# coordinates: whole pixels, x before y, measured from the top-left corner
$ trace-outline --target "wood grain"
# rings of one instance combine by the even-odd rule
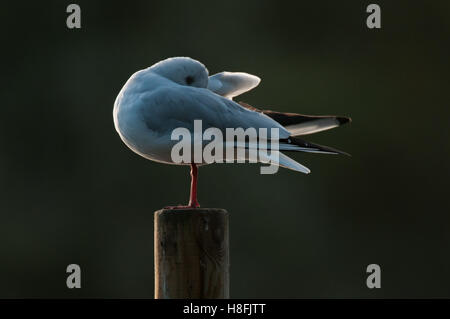
[[[228,212],[222,209],[207,208],[177,210],[163,209],[155,212],[154,219],[155,289],[155,298],[160,299],[174,298],[205,299],[229,298],[229,257]]]

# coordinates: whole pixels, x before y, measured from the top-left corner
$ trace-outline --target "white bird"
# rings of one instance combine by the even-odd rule
[[[268,129],[277,128],[279,132],[278,146],[280,151],[296,151],[333,154],[347,154],[341,151],[302,140],[298,136],[314,133],[333,128],[349,122],[351,118],[332,116],[312,116],[290,113],[284,113],[267,110],[260,110],[242,102],[236,103],[231,99],[255,87],[261,82],[258,77],[245,73],[223,72],[210,76],[206,67],[198,61],[187,57],[175,57],[158,62],[152,66],[134,73],[125,84],[116,98],[113,111],[115,128],[123,141],[131,150],[148,159],[169,164],[175,164],[171,155],[172,149],[176,142],[171,137],[173,130],[180,127],[186,128],[192,133],[194,129],[194,120],[202,120],[204,130],[211,127],[220,129],[225,133],[225,128],[243,128]],[[175,206],[171,208],[196,208],[200,206],[197,200],[197,162],[183,163],[191,166],[191,187],[190,200],[188,206]],[[308,174],[310,170],[277,150],[278,160],[273,164]],[[237,144],[234,140],[225,142],[235,148],[252,148],[251,143]],[[264,157],[257,160],[262,162]]]

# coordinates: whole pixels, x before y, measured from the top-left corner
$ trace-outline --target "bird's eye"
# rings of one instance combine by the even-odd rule
[[[185,79],[186,84],[189,85],[193,83],[194,82],[194,78],[191,76],[187,76]]]

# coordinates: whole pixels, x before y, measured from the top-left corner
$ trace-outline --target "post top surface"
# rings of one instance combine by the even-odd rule
[[[225,209],[217,208],[202,208],[188,209],[184,208],[182,209],[162,209],[155,211],[155,215],[168,214],[182,214],[186,215],[187,214],[191,215],[200,214],[223,214],[227,215],[228,213]]]

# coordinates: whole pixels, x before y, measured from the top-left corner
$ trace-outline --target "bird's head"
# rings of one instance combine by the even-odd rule
[[[180,85],[191,86],[201,88],[206,88],[208,84],[208,70],[202,63],[188,57],[172,57],[157,63],[151,67],[151,71],[172,81]]]

